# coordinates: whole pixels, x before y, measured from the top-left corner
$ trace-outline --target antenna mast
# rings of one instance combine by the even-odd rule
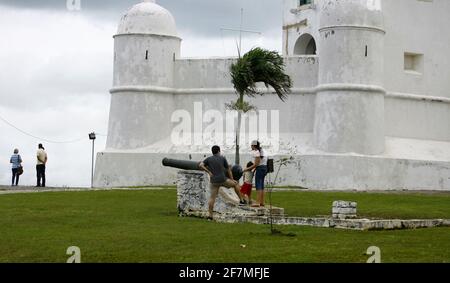
[[[241,16],[240,27],[239,29],[221,28],[221,30],[232,31],[239,32],[239,44],[238,49],[239,55],[241,54],[242,46],[242,33],[250,33],[257,34],[261,35],[262,33],[258,31],[248,30],[244,30],[243,27],[244,9],[242,8],[241,8]]]

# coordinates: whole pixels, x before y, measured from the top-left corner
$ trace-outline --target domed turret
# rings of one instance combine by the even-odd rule
[[[320,18],[320,26],[321,28],[333,26],[355,26],[366,27],[383,28],[384,26],[383,16],[381,6],[381,0],[347,0],[343,1],[326,1],[322,2]]]
[[[382,78],[384,55],[384,34],[383,15],[381,9],[381,0],[329,0],[323,1],[319,16],[320,20],[319,30],[321,34],[319,48],[321,65],[327,65],[327,67],[321,68],[322,73],[318,76],[321,84],[336,83],[344,83],[378,85],[382,85]]]
[[[124,14],[119,22],[118,33],[114,37],[115,44],[114,51],[114,72],[109,127],[107,143],[107,148],[122,149],[135,149],[145,147],[170,135],[171,123],[167,116],[172,112],[169,108],[173,99],[169,91],[174,85],[174,71],[175,61],[179,57],[181,40],[177,35],[175,21],[170,12],[158,5],[153,1],[146,1],[135,5]]]
[[[121,18],[118,29],[118,34],[147,34],[171,36],[177,37],[177,31],[174,18],[170,12],[164,8],[156,4],[154,0],[149,0],[138,4],[129,9]]]
[[[355,153],[373,155],[383,153],[385,148],[384,131],[384,99],[385,91],[383,87],[384,51],[384,41],[383,18],[381,0],[328,0],[321,2],[320,13],[320,30],[319,52],[320,56],[319,75],[319,84],[316,102],[314,133],[315,147],[328,152],[337,153]]]

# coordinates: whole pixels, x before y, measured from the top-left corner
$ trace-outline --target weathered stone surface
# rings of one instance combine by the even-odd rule
[[[357,215],[355,214],[332,214],[332,218],[339,219],[350,219],[357,218]]]
[[[333,207],[336,208],[355,208],[357,207],[357,203],[356,202],[346,201],[334,201],[333,203]]]
[[[404,229],[408,229],[429,228],[443,226],[450,226],[450,220],[435,219],[415,220],[380,220],[358,219],[339,219],[325,218],[303,217],[287,217],[274,215],[271,222],[275,225],[287,225],[308,226],[326,228],[346,229],[355,230],[381,230]],[[260,216],[239,214],[239,215],[224,213],[215,216],[215,221],[226,223],[249,223],[265,225],[270,224],[270,218],[266,215]],[[191,211],[184,214],[185,215],[200,217],[206,217],[209,215],[204,211]]]
[[[356,214],[357,210],[356,208],[345,208],[333,207],[332,209],[332,213],[335,214]]]
[[[376,230],[381,229],[388,230],[399,229],[403,228],[402,221],[400,220],[379,220],[377,221],[370,221],[366,223],[366,227],[364,227],[368,230]]]
[[[178,173],[177,186],[177,195],[178,211],[203,210],[207,209],[208,201],[207,197],[207,193],[205,189],[208,181],[203,173],[197,172],[181,171]]]
[[[444,226],[444,221],[440,219],[427,219],[423,220],[412,220],[402,221],[402,228],[412,229],[421,228],[431,227]]]
[[[335,201],[333,202],[332,213],[332,217],[336,219],[347,219],[356,218],[357,216],[357,202],[345,201],[339,200],[341,201]]]

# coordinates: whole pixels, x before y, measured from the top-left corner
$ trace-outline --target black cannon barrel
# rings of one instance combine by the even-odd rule
[[[200,162],[199,161],[179,160],[174,159],[164,158],[162,162],[162,163],[164,166],[176,168],[186,170],[195,170],[199,171],[201,170],[199,167]]]

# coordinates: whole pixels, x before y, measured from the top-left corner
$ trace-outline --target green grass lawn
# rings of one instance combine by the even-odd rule
[[[382,262],[450,262],[450,228],[386,231],[359,231],[293,226],[281,226],[276,229],[296,236],[271,235],[268,226],[249,224],[226,224],[211,222],[196,218],[180,218],[176,213],[176,190],[112,191],[78,192],[0,195],[0,262],[63,262],[67,261],[66,249],[70,246],[80,246],[82,262],[190,262],[194,263],[215,262],[365,262],[369,256],[364,254],[369,246],[379,246]],[[350,200],[358,202],[358,209],[361,216],[379,218],[450,218],[450,194],[425,195],[417,194],[331,193],[304,192],[277,192],[272,195],[274,204],[285,208],[290,216],[306,216],[329,215],[333,200]]]

